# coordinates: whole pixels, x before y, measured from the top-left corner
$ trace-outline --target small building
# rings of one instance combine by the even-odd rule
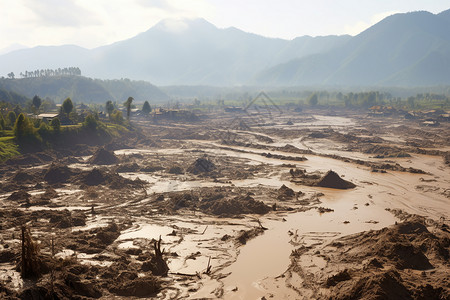
[[[58,117],[59,114],[57,113],[44,113],[37,115],[37,118],[42,120],[48,122],[52,121],[54,118]]]

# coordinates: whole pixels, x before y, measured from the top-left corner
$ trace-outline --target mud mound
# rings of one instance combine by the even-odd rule
[[[216,169],[216,165],[206,158],[198,158],[192,165],[188,167],[187,171],[193,174],[208,173]]]
[[[357,186],[356,185],[352,183],[341,178],[338,174],[331,170],[330,170],[318,181],[316,185],[318,186],[331,188],[340,189],[349,189],[354,188]]]
[[[52,188],[51,187],[47,187],[45,191],[40,197],[43,200],[50,200],[59,196],[57,192]]]
[[[93,168],[92,170],[83,172],[77,175],[72,181],[72,182],[87,186],[92,186],[105,185],[113,189],[121,189],[129,187],[133,187],[142,186],[145,182],[138,179],[134,180],[128,179],[123,177],[116,173],[109,171],[105,169]]]
[[[35,181],[36,181],[35,174],[33,174],[30,172],[29,172],[22,170],[18,170],[11,179],[13,182],[20,183],[31,183]]]
[[[241,230],[237,237],[236,236],[236,241],[241,244],[244,245],[248,242],[247,241],[252,239],[260,235],[264,232],[264,229],[260,227],[256,227],[249,230]]]
[[[119,162],[119,158],[111,151],[106,150],[103,148],[99,148],[94,154],[88,161],[91,164],[104,165],[108,165],[115,164]]]
[[[177,210],[181,208],[194,207],[195,207],[199,199],[196,195],[193,195],[189,193],[185,193],[181,194],[177,194],[172,196],[170,200],[173,208],[175,210]]]
[[[290,188],[286,186],[283,184],[278,191],[278,199],[281,200],[286,200],[291,199],[295,196],[295,192]]]
[[[375,246],[375,254],[380,257],[384,257],[394,262],[398,269],[408,269],[425,270],[433,268],[431,264],[428,259],[421,250],[417,248],[413,245],[406,241],[394,241],[396,242],[383,241],[382,243]]]
[[[106,227],[102,228],[98,231],[96,235],[96,239],[101,243],[105,245],[108,245],[115,241],[114,240],[118,238],[120,234],[120,231],[116,223],[111,223]]]
[[[410,216],[406,221],[380,230],[360,233],[338,239],[327,248],[322,249],[321,255],[332,256],[328,266],[322,271],[325,276],[332,270],[339,270],[343,264],[350,268],[346,274],[337,274],[327,279],[323,284],[329,288],[329,299],[447,299],[450,294],[450,289],[448,285],[448,267],[450,240],[450,233],[439,229],[429,232],[424,224],[424,217]],[[427,273],[423,270],[433,270]]]
[[[261,201],[257,201],[249,195],[244,197],[239,196],[231,199],[220,199],[215,201],[211,201],[206,203],[202,203],[200,207],[205,210],[215,215],[229,215],[252,214],[265,214],[272,209]]]
[[[335,296],[329,298],[335,300],[352,299],[412,299],[411,295],[407,288],[403,284],[401,277],[396,271],[390,270],[386,272],[375,274],[368,274],[359,279],[356,283],[350,284],[345,284],[339,287]]]
[[[39,157],[33,154],[26,154],[24,155],[20,155],[22,156],[12,158],[6,161],[6,164],[11,165],[23,165],[21,166],[28,165],[33,165],[42,164],[43,162]]]
[[[31,197],[32,196],[28,193],[22,190],[14,192],[7,198],[7,200],[18,201],[28,201]]]
[[[184,173],[182,168],[179,166],[171,166],[168,170],[167,172],[171,174],[182,174]]]
[[[49,184],[64,183],[68,181],[73,174],[73,173],[70,168],[65,165],[56,164],[52,164],[47,170],[44,175],[44,180],[48,182]]]
[[[106,172],[96,168],[95,168],[90,171],[86,173],[82,176],[80,181],[85,184],[89,186],[93,186],[102,184],[106,181],[107,177]]]
[[[110,288],[110,293],[111,292],[119,296],[130,297],[134,296],[135,297],[149,297],[153,296],[160,290],[161,286],[159,280],[155,277],[151,275],[146,275],[148,276],[132,279],[134,280],[125,280],[119,281],[114,285]]]
[[[82,212],[72,212],[67,210],[56,211],[52,210],[48,210],[36,211],[32,213],[32,217],[49,219],[49,223],[53,226],[59,228],[67,228],[75,226],[84,226],[86,223],[86,215]]]

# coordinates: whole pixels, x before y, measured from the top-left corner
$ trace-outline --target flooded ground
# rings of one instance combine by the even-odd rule
[[[108,152],[92,149],[92,156],[79,156],[69,165],[60,165],[57,158],[51,163],[18,166],[4,165],[2,171],[0,268],[2,273],[0,295],[12,299],[25,295],[54,294],[64,298],[102,298],[154,297],[162,299],[344,299],[363,296],[357,286],[369,280],[365,277],[368,273],[395,281],[413,299],[437,294],[442,299],[449,295],[447,270],[449,249],[448,222],[450,207],[450,167],[444,163],[443,150],[450,147],[449,124],[443,124],[443,128],[424,128],[400,118],[374,119],[343,111],[338,115],[286,112],[282,114],[258,115],[210,114],[197,123],[134,121],[142,129],[139,138],[121,142],[120,149],[111,144]],[[33,240],[39,244],[41,274],[36,278],[22,280],[16,268],[20,261],[21,229],[24,225],[29,229]],[[371,242],[360,243],[367,234],[373,234],[372,240],[380,239],[384,245],[400,244],[374,253],[363,247]],[[413,255],[420,263],[400,265],[398,255]],[[365,260],[351,255],[344,259],[344,252],[365,253]],[[402,224],[421,230],[409,231],[396,228]],[[112,156],[115,163],[105,165],[103,156]],[[391,286],[373,287],[388,293]],[[423,289],[418,279],[427,276]],[[407,242],[399,233],[409,235]],[[378,249],[378,243],[369,249]],[[410,236],[421,233],[420,238]]]

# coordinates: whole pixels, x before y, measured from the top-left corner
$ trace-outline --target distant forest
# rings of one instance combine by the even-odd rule
[[[65,67],[67,68],[49,69],[40,69],[42,70],[29,71],[21,72],[20,75],[23,78],[33,78],[40,77],[61,76],[81,76],[81,69],[77,67]]]
[[[133,81],[128,79],[114,80],[102,80],[89,78],[77,75],[66,75],[62,76],[52,75],[45,75],[47,70],[38,70],[35,75],[39,72],[39,76],[30,76],[26,78],[16,79],[0,79],[0,89],[10,92],[12,91],[18,94],[23,95],[31,99],[34,95],[38,95],[44,99],[48,98],[59,104],[69,96],[74,102],[95,103],[103,103],[109,100],[123,102],[130,96],[140,102],[148,101],[153,102],[167,101],[169,97],[157,87],[147,82],[139,81]],[[69,72],[70,68],[61,69],[61,73],[65,72]],[[59,74],[59,69],[54,72],[47,72],[47,74]],[[71,72],[79,72],[79,69],[75,68]],[[5,95],[5,101],[12,96]],[[13,102],[23,102],[21,101],[10,101]]]

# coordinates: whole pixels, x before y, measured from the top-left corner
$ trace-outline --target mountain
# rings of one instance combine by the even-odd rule
[[[12,71],[18,76],[22,72],[48,68],[53,69],[73,66],[80,68],[85,76],[103,79],[126,78],[149,81],[158,85],[236,86],[240,85],[356,87],[379,86],[398,86],[402,87],[446,85],[450,83],[450,9],[439,14],[433,14],[425,11],[391,15],[356,36],[299,37],[293,40],[274,39],[244,32],[236,28],[220,29],[203,19],[185,20],[164,20],[142,33],[132,38],[90,50],[71,45],[23,49],[0,55],[0,74],[7,74]],[[115,88],[114,83],[109,89]]]
[[[26,46],[16,43],[2,49],[0,49],[0,55],[6,54],[10,52],[12,52],[18,50],[27,48]]]
[[[167,95],[155,86],[147,82],[137,81],[132,81],[127,79],[117,80],[103,80],[87,78],[82,76],[52,76],[50,77],[27,78],[17,79],[0,79],[0,90],[8,91],[12,96],[14,92],[25,96],[31,98],[35,95],[39,95],[42,99],[48,97],[56,102],[61,102],[69,96],[74,102],[95,103],[103,103],[109,100],[116,101],[121,103],[131,96],[139,102],[147,100],[150,102],[164,101],[170,99]],[[0,100],[14,102],[8,99],[8,94],[0,92]]]
[[[24,49],[0,56],[0,74],[7,74],[12,71],[18,76],[20,72],[42,69],[75,66],[80,68],[85,76],[104,79],[125,78],[144,80],[160,85],[218,85],[222,86],[243,84],[260,71],[278,64],[314,53],[321,53],[341,45],[350,39],[350,36],[308,37],[301,37],[291,41],[264,37],[244,32],[235,28],[220,29],[203,19],[181,21],[167,20],[162,21],[148,30],[132,38],[90,50],[71,45]]]
[[[450,9],[439,14],[432,14],[428,12],[417,12],[393,15],[386,18],[348,41],[343,45],[330,51],[293,60],[267,69],[256,76],[256,82],[260,84],[277,85],[284,85],[371,86],[421,86],[445,84],[450,84]]]

